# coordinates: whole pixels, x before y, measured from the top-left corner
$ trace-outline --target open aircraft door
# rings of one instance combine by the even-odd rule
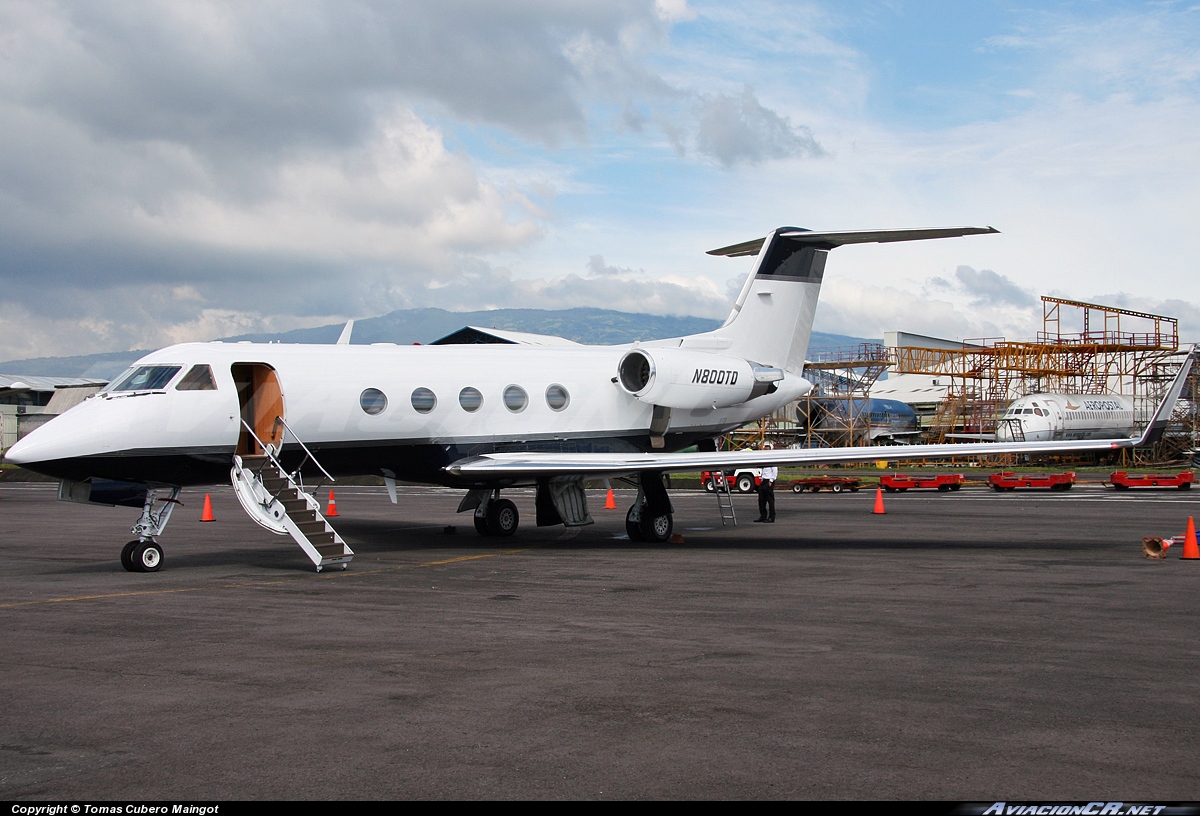
[[[251,456],[265,453],[254,437],[278,451],[282,441],[284,430],[282,423],[276,421],[285,417],[284,399],[276,372],[273,367],[264,363],[235,363],[230,368],[237,390],[240,407],[241,417],[245,424],[241,427],[236,452],[239,456]],[[246,429],[247,425],[254,429],[253,437]]]

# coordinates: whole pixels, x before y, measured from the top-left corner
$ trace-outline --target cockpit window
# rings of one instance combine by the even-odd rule
[[[107,389],[110,393],[115,392],[147,391],[162,390],[181,369],[181,366],[149,365],[134,368],[116,382],[116,384]]]
[[[205,391],[218,390],[211,366],[201,364],[193,367],[180,381],[176,387],[177,391]]]

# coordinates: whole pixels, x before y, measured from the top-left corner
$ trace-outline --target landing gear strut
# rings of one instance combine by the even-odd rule
[[[673,530],[673,509],[659,473],[644,473],[639,476],[639,490],[636,500],[627,513],[626,522],[626,530],[631,541],[642,541],[660,543],[669,541]]]
[[[161,499],[162,505],[156,512],[155,506],[157,499],[155,488],[147,491],[142,514],[131,530],[139,538],[127,543],[121,551],[121,565],[129,572],[154,572],[160,569],[163,559],[163,550],[154,539],[165,529],[175,505],[182,503],[178,501],[180,487],[172,487],[169,497]]]

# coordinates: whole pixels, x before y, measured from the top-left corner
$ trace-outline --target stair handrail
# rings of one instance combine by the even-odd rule
[[[290,433],[295,440],[305,452],[306,456],[297,467],[293,474],[299,481],[303,488],[303,479],[301,471],[304,464],[310,460],[315,464],[325,477],[331,482],[337,481],[321,464],[298,436],[285,421],[282,416],[276,416],[273,428],[278,425],[282,425],[286,433]],[[283,439],[281,437],[280,444],[282,450]]]
[[[286,475],[287,473],[282,464],[275,456],[273,447],[263,442],[257,435],[243,417],[241,424],[264,452],[267,459],[255,472],[256,481],[262,482],[262,473],[265,469],[268,461],[274,463],[280,473]],[[280,494],[287,486],[286,482],[291,480],[285,478],[285,485],[272,495],[270,501],[261,503],[264,508],[268,507],[275,502]]]
[[[285,476],[285,482],[293,482],[298,476],[301,480],[299,484],[303,492],[303,486],[302,477],[299,472],[306,460],[311,459],[321,471],[331,482],[336,481],[323,467],[302,442],[280,417],[276,417],[276,425],[282,423],[287,431],[292,435],[305,451],[306,457],[297,468],[295,473],[289,473],[275,454],[274,447],[263,442],[244,418],[240,421],[242,425],[258,444],[265,453],[267,459],[275,465],[280,473]],[[271,496],[271,501],[264,504],[264,507],[273,503],[287,486],[286,483]],[[262,472],[267,464],[265,460],[255,473],[256,478],[261,481]],[[282,450],[282,438],[279,445]],[[319,485],[313,489],[319,489]]]

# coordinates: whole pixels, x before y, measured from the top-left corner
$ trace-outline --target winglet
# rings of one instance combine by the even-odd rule
[[[1178,372],[1168,388],[1163,400],[1157,409],[1142,435],[1139,439],[1131,440],[1131,447],[1138,447],[1155,444],[1161,439],[1165,431],[1175,404],[1182,392],[1195,357],[1197,348],[1194,344],[1184,360]]]

